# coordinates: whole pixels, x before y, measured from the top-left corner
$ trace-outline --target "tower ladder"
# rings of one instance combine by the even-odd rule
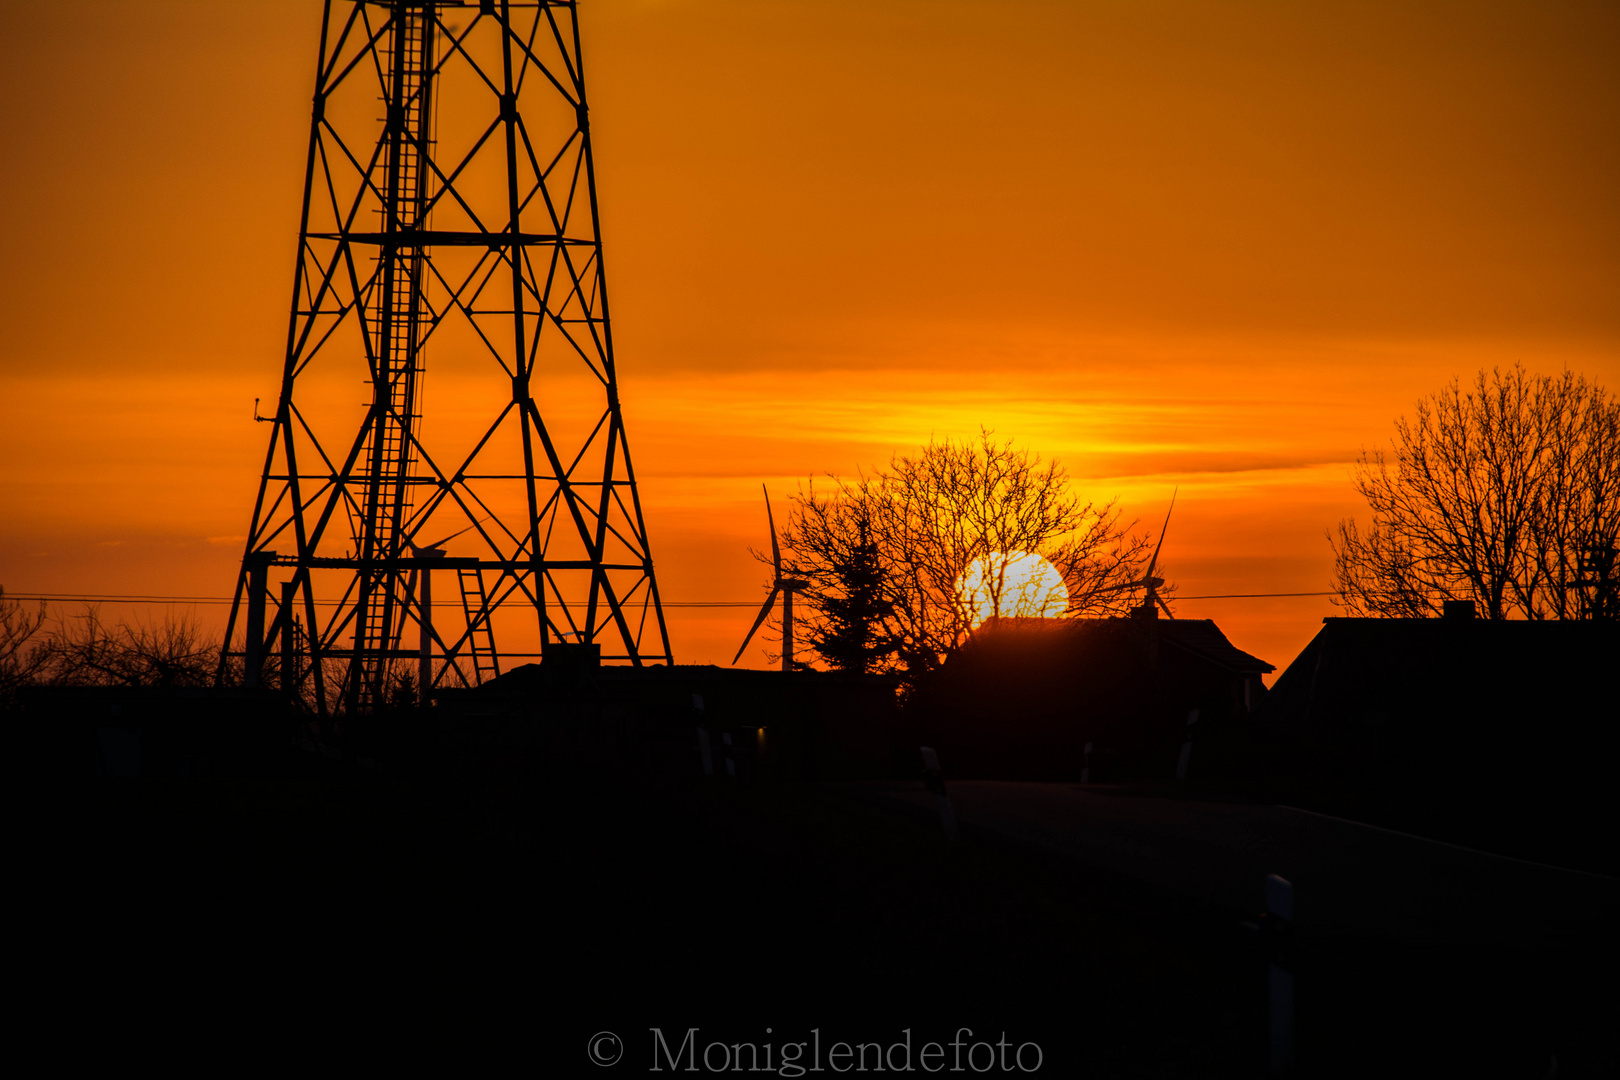
[[[480,570],[473,568],[458,568],[457,572],[468,627],[467,636],[468,649],[473,661],[475,685],[481,685],[488,679],[498,677],[500,673],[490,617],[490,606]]]

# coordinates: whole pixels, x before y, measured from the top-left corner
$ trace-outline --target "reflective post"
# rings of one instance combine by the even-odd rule
[[[1291,1076],[1294,1066],[1294,977],[1290,964],[1289,950],[1294,918],[1293,887],[1289,881],[1275,874],[1267,876],[1265,884],[1266,909],[1262,919],[1262,932],[1266,936],[1270,958],[1269,973],[1270,1076],[1279,1077]]]
[[[1176,775],[1177,781],[1186,781],[1189,766],[1195,728],[1200,714],[1197,708],[1190,711],[1186,722],[1187,726],[1185,738],[1180,751]]]
[[[936,804],[942,823],[942,828],[948,842],[954,846],[958,839],[957,825],[953,809],[947,796],[937,755],[932,747],[921,747],[920,751],[924,768],[924,778],[926,786],[936,796]]]

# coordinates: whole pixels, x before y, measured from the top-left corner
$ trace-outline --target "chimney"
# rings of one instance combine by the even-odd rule
[[[1444,600],[1443,605],[1442,618],[1447,621],[1469,621],[1476,619],[1476,609],[1474,600]]]

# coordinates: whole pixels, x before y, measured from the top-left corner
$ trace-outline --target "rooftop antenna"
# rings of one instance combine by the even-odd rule
[[[771,591],[733,661],[733,666],[740,660],[752,638],[767,618],[779,593],[783,596],[783,617],[782,670],[790,672],[793,668],[793,594],[809,588],[809,581],[784,575],[783,567],[767,490],[762,483],[766,504],[770,530],[774,577]]]

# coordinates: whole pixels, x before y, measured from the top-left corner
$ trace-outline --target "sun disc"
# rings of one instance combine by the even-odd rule
[[[1015,550],[1008,552],[997,552],[973,561],[957,583],[958,594],[969,613],[970,626],[975,630],[991,617],[1058,618],[1068,609],[1068,593],[1061,575],[1050,562],[1037,554]]]

